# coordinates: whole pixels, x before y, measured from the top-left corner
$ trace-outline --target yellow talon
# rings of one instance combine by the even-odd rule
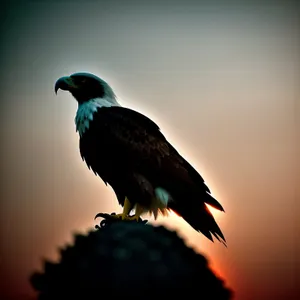
[[[125,197],[124,205],[123,207],[123,211],[122,213],[111,216],[112,217],[116,219],[127,220],[130,218],[129,215],[130,212],[132,208],[132,206],[127,197]]]
[[[121,219],[123,221],[137,221],[139,220],[139,216],[138,215],[134,215],[132,216],[126,215],[122,213],[120,214],[112,215],[109,217],[116,219]]]
[[[118,219],[125,220],[127,216],[125,214],[121,213],[120,214],[112,215],[110,215],[110,218]]]
[[[111,216],[112,217],[116,219],[120,219],[123,221],[139,221],[139,219],[143,211],[143,208],[138,204],[136,204],[135,211],[135,215],[131,216],[129,216],[129,214],[132,208],[132,205],[126,196],[124,203],[123,211],[122,213]]]
[[[128,220],[133,221],[139,221],[139,215],[138,215],[134,214],[136,215],[130,216],[126,219]]]
[[[141,216],[144,211],[144,208],[138,204],[136,204],[135,209],[135,215],[131,217],[133,219],[131,220],[139,221],[140,216]]]

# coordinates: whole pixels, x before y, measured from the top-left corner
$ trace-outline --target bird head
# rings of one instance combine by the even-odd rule
[[[94,75],[89,73],[75,73],[69,76],[65,76],[58,79],[55,84],[55,94],[59,89],[69,91],[78,102],[80,104],[96,98],[100,98],[115,99],[115,95],[113,91],[109,85],[105,81]]]

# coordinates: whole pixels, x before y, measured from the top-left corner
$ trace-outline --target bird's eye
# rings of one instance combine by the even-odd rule
[[[81,76],[71,76],[73,75],[69,76],[78,84],[84,84],[87,80],[85,77]]]

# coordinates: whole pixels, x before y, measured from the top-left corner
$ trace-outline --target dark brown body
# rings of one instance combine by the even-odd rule
[[[193,227],[211,239],[211,233],[217,237],[225,238],[206,206],[205,202],[223,211],[222,206],[209,194],[209,190],[203,179],[198,173],[168,142],[160,131],[158,126],[145,116],[130,109],[119,107],[102,107],[95,113],[87,131],[80,137],[80,149],[81,155],[91,169],[102,178],[104,182],[113,188],[118,198],[119,203],[123,206],[126,195],[132,204],[139,203],[146,209],[150,209],[155,187],[161,187],[168,191],[172,197],[172,201],[169,202],[168,207],[178,213]]]

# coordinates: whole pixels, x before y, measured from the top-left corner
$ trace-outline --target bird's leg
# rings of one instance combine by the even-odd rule
[[[111,217],[124,220],[131,220],[131,217],[129,217],[129,214],[132,208],[132,205],[126,196],[125,199],[123,208],[123,212],[121,214],[117,214],[112,216]]]
[[[139,221],[140,216],[141,216],[144,211],[144,209],[141,205],[137,204],[136,203],[135,211],[135,215],[129,217],[131,221],[132,220]]]
[[[141,205],[137,204],[136,203],[135,210],[135,215],[131,216],[128,215],[133,207],[133,206],[130,202],[126,196],[125,198],[123,209],[123,211],[121,214],[111,215],[110,214],[110,218],[116,219],[120,219],[124,221],[140,221],[140,217],[144,211],[144,209]]]

